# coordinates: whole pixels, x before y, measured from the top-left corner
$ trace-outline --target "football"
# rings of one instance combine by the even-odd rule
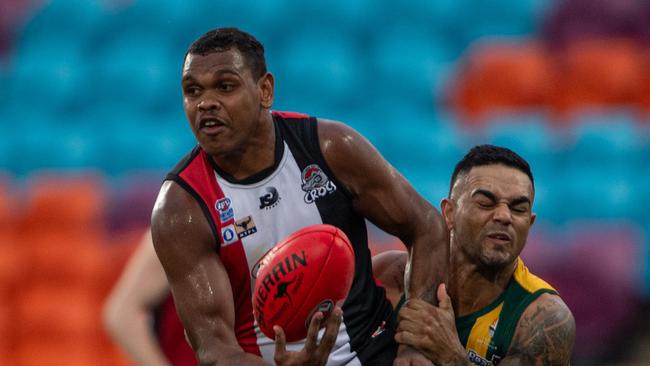
[[[288,342],[298,341],[305,338],[312,315],[318,311],[322,311],[326,318],[338,302],[344,300],[350,290],[355,270],[353,249],[346,235],[339,229],[331,225],[319,224],[300,229],[275,245],[268,253],[263,256],[253,270],[255,281],[253,310],[255,318],[260,329],[268,338],[275,339],[273,326],[278,325],[283,328]]]

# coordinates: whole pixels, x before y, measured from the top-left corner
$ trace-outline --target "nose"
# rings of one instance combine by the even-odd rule
[[[199,110],[202,111],[216,110],[221,109],[221,103],[215,98],[208,95],[201,100],[198,105]]]
[[[503,203],[499,204],[497,204],[494,210],[493,216],[493,220],[500,223],[504,225],[508,225],[511,223],[512,219],[511,213],[510,209],[507,204]]]

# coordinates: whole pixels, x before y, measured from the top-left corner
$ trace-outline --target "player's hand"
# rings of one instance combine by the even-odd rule
[[[397,356],[392,366],[433,366],[432,362],[422,354],[413,348],[406,345],[400,344],[398,348]]]
[[[276,334],[275,341],[275,345],[274,362],[279,366],[296,366],[300,365],[313,366],[318,366],[325,365],[336,341],[342,317],[342,311],[340,307],[336,307],[332,312],[328,318],[324,334],[319,343],[317,339],[321,323],[323,320],[323,313],[319,312],[315,313],[310,321],[310,325],[305,343],[303,349],[297,352],[291,352],[286,350],[286,338],[284,332],[281,327],[277,326],[273,328]]]
[[[447,294],[445,285],[441,284],[437,291],[439,306],[434,306],[424,301],[417,299],[409,300],[399,312],[397,332],[395,338],[398,343],[413,347],[424,355],[437,366],[456,365],[464,365],[468,364],[466,352],[460,342],[455,324],[455,317],[450,298]]]

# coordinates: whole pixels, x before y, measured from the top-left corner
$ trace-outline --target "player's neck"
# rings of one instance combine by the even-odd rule
[[[271,166],[275,163],[275,146],[276,134],[271,113],[264,113],[261,118],[257,128],[242,145],[240,149],[217,156],[212,156],[212,158],[219,168],[233,177],[238,180],[247,178]]]
[[[459,250],[452,248],[450,287],[449,292],[453,302],[457,317],[468,315],[481,309],[493,303],[505,290],[514,272],[516,266],[516,262],[501,268],[492,268],[488,269],[472,261]]]

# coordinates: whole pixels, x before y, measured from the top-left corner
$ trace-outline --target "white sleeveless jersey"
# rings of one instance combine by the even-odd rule
[[[273,166],[243,180],[237,180],[222,171],[199,146],[185,157],[167,177],[180,185],[197,199],[212,228],[215,238],[215,248],[228,272],[232,288],[236,314],[234,330],[239,343],[245,351],[261,356],[269,362],[273,362],[274,342],[261,332],[253,317],[254,266],[263,255],[277,243],[299,229],[316,224],[332,224],[344,231],[352,243],[355,253],[355,273],[352,287],[343,307],[343,319],[335,345],[327,365],[362,365],[366,356],[360,353],[392,316],[392,309],[382,288],[376,285],[372,276],[371,261],[364,218],[354,212],[349,194],[333,175],[322,156],[318,140],[316,119],[294,113],[273,112],[276,135],[275,162]],[[301,350],[304,341],[288,344],[288,350]]]

